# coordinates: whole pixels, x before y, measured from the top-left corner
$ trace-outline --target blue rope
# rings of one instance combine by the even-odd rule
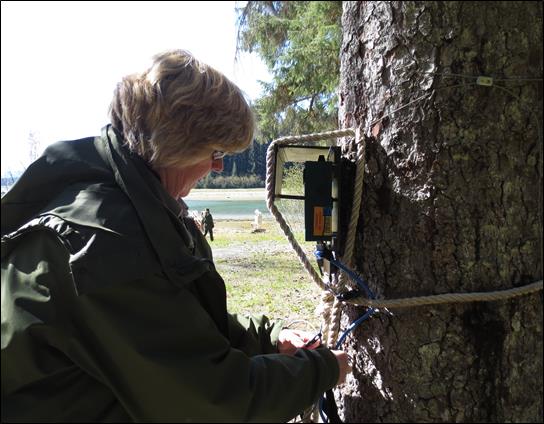
[[[317,250],[313,253],[319,261],[325,259],[337,267],[343,270],[351,279],[355,281],[358,287],[363,290],[370,299],[375,299],[375,296],[368,286],[360,276],[350,269],[340,261],[334,258],[332,252],[328,250]]]
[[[319,408],[318,406],[319,413],[323,422],[324,423],[328,423],[328,418],[324,412],[324,405],[325,397],[326,396],[322,395],[319,400]]]
[[[350,332],[352,331],[364,321],[371,317],[376,311],[374,308],[369,308],[365,314],[353,322],[343,333],[337,342],[335,346],[335,350],[338,350],[345,339]]]
[[[344,271],[351,279],[355,281],[359,289],[364,291],[370,299],[375,299],[375,295],[361,277],[342,263],[342,262],[333,258],[331,251],[316,250],[314,253],[318,260],[323,259],[327,259],[331,263]],[[366,313],[351,323],[348,327],[342,334],[335,346],[335,350],[338,350],[349,333],[356,329],[360,324],[371,317],[376,311],[373,307],[367,309]],[[323,394],[319,399],[318,406],[319,413],[323,422],[328,423],[328,418],[324,411],[324,406],[325,398]]]
[[[370,299],[375,299],[375,295],[361,277],[353,271],[348,268],[341,262],[337,260],[333,259],[329,261],[336,266],[341,269],[353,279],[356,283],[359,288],[364,290],[367,295]]]

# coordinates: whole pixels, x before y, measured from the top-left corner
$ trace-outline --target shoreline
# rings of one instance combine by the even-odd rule
[[[245,223],[250,224],[254,223],[254,219],[252,218],[243,218],[229,217],[227,218],[223,217],[215,218],[214,216],[214,221],[221,222],[236,222],[240,223],[247,222]],[[263,219],[262,217],[263,222],[266,221],[275,221],[274,217],[270,215],[264,215],[263,213]]]
[[[188,196],[185,197],[184,200],[266,200],[266,188],[242,188],[240,189],[192,189]]]

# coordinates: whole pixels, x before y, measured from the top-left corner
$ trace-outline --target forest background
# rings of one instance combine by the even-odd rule
[[[342,1],[313,2],[303,1],[278,2],[260,1],[237,2],[238,22],[238,39],[237,52],[254,52],[263,60],[272,76],[272,82],[261,82],[264,94],[252,104],[257,123],[257,130],[253,145],[243,153],[226,157],[224,171],[220,174],[211,174],[200,182],[197,188],[231,188],[264,187],[266,168],[266,151],[271,141],[282,136],[330,130],[337,127],[338,112],[339,56],[341,37]]]

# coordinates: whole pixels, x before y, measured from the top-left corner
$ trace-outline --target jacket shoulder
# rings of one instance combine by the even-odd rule
[[[100,207],[92,202],[93,195],[88,191],[79,193],[71,206],[65,202],[59,202],[60,206],[54,206],[43,212],[14,232],[2,237],[2,258],[6,257],[12,250],[25,240],[24,236],[32,232],[51,232],[58,238],[69,253],[69,264],[76,289],[79,294],[112,285],[145,277],[150,274],[161,273],[161,268],[138,225],[137,218],[118,204],[119,208],[118,218],[122,221],[122,225],[110,215],[106,218],[100,218]]]

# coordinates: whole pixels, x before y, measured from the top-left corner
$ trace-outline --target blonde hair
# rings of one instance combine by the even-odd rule
[[[196,60],[189,52],[181,50],[171,50],[154,56],[152,66],[143,73],[126,76],[116,87],[110,109],[111,125],[122,134],[129,149],[148,161],[153,167],[182,166],[191,164],[203,159],[215,149],[231,153],[244,150],[252,142],[254,129],[254,119],[251,110],[240,89],[221,73],[211,67]]]

